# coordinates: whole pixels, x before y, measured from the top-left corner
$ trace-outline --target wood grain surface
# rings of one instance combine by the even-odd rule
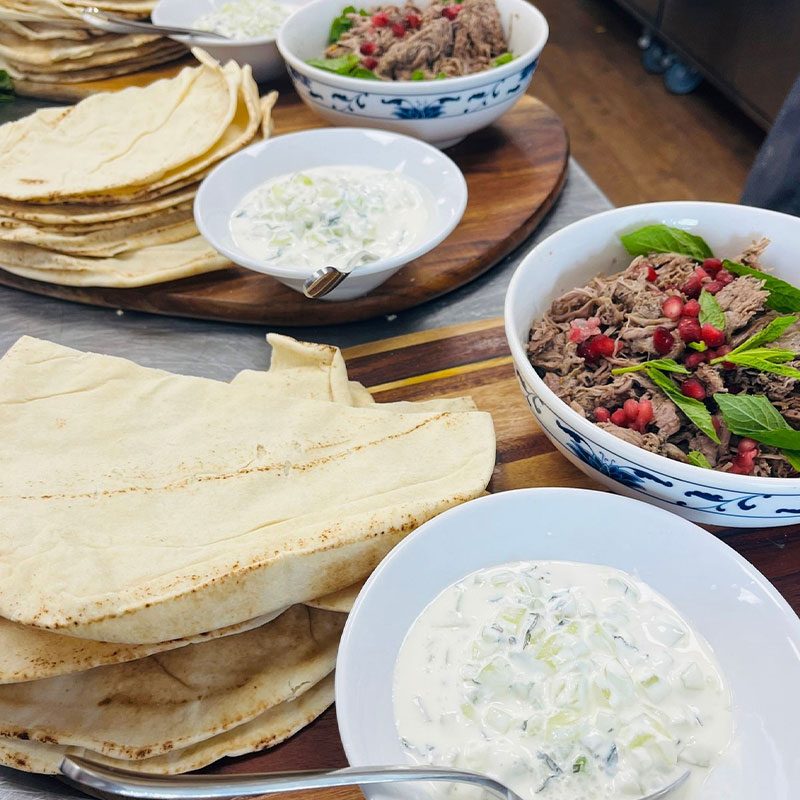
[[[516,380],[501,321],[493,319],[407,335],[356,347],[345,352],[350,377],[366,384],[379,402],[470,395],[481,409],[492,413],[497,436],[497,464],[488,490],[495,492],[524,487],[555,486],[603,489],[559,454],[536,424]],[[224,761],[209,769],[213,772],[246,772],[345,767],[346,763],[332,708],[305,730],[283,744],[262,754]],[[767,529],[713,529],[714,533],[745,557],[773,582],[795,610],[800,613],[800,525]],[[325,792],[297,793],[301,800],[357,800],[362,796],[357,789],[338,789]]]
[[[530,236],[557,199],[565,179],[569,148],[567,135],[560,119],[548,106],[526,95],[494,125],[474,134],[447,151],[464,172],[470,196],[464,217],[454,232],[433,251],[402,268],[392,278],[365,297],[340,303],[310,300],[265,275],[238,267],[185,279],[133,289],[68,287],[22,278],[0,270],[0,284],[48,296],[100,306],[205,319],[280,326],[319,325],[343,323],[402,311],[451,291],[483,274]],[[324,122],[302,104],[294,91],[284,91],[273,116],[277,134],[324,126]]]

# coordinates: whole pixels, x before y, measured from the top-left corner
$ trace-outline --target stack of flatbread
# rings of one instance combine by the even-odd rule
[[[231,266],[199,235],[192,218],[192,202],[200,181],[217,162],[261,136],[268,136],[270,115],[276,92],[261,98],[248,66],[240,67],[234,61],[222,66],[199,50],[200,66],[184,68],[176,77],[157,81],[149,86],[93,95],[72,107],[42,109],[27,117],[0,127],[0,267],[22,276],[60,284],[123,287],[145,285]]]
[[[148,17],[154,3],[149,0],[20,0],[0,0],[0,67],[8,71],[12,78],[45,86],[49,85],[93,81],[136,72],[172,61],[187,54],[185,46],[170,39],[158,36],[106,33],[85,23],[80,13],[85,6],[96,6],[104,10],[134,19]]]
[[[423,521],[484,491],[494,467],[495,447],[492,419],[466,399],[376,404],[362,385],[350,382],[339,350],[275,336],[270,371],[243,371],[229,383],[172,374],[26,337],[16,342],[0,363],[0,635],[0,763],[34,772],[55,773],[64,754],[77,753],[107,764],[145,772],[168,774],[196,769],[222,757],[255,751],[278,743],[317,717],[332,701],[332,672],[343,621],[361,583],[393,545]]]

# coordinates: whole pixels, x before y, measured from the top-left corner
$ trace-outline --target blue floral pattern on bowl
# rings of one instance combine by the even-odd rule
[[[486,110],[494,106],[512,103],[523,94],[530,82],[539,60],[534,60],[505,78],[493,80],[491,69],[486,72],[487,80],[486,84],[459,92],[442,93],[436,89],[436,81],[429,81],[431,91],[402,96],[380,90],[386,83],[375,81],[375,91],[345,92],[321,79],[310,77],[289,65],[288,70],[298,94],[312,105],[335,112],[356,114],[360,118],[379,120],[403,120],[442,119],[462,116]]]
[[[713,474],[710,470],[707,482],[688,481],[642,466],[615,452],[591,437],[578,432],[562,417],[543,401],[518,370],[517,376],[528,404],[542,430],[560,450],[594,472],[599,479],[613,482],[629,490],[673,506],[677,512],[701,522],[723,524],[726,518],[750,518],[754,520],[771,520],[800,519],[800,479],[797,492],[779,492],[771,493],[734,491],[714,484]]]

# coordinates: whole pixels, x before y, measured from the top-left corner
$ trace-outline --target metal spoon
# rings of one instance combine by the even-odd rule
[[[362,250],[349,259],[345,271],[332,266],[322,267],[314,272],[303,284],[303,292],[305,296],[311,299],[319,298],[329,293],[343,282],[357,265],[367,262],[377,260],[377,256],[367,250]]]
[[[161,25],[131,20],[105,12],[96,7],[86,7],[81,13],[83,20],[92,26],[108,32],[119,33],[142,33],[167,36],[178,35],[196,37],[214,38],[231,41],[230,37],[225,36],[216,32],[187,28]]]
[[[412,781],[458,782],[479,786],[502,800],[523,800],[517,794],[500,782],[480,773],[437,767],[398,766],[347,768],[332,771],[324,770],[232,775],[184,775],[160,777],[102,766],[78,757],[66,756],[59,767],[66,780],[91,795],[104,798],[113,797],[135,798],[143,800],[217,800],[234,797],[247,797],[337,786],[365,785]],[[639,800],[661,800],[686,781],[691,773],[687,771],[670,784]]]

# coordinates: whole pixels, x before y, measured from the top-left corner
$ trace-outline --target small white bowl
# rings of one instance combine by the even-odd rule
[[[199,188],[194,204],[194,217],[199,230],[214,248],[241,266],[269,275],[300,293],[310,273],[307,269],[283,267],[264,264],[241,250],[234,240],[230,230],[230,217],[244,196],[268,180],[285,174],[321,166],[351,165],[391,170],[416,181],[428,190],[434,201],[424,235],[416,246],[389,257],[358,267],[334,290],[320,299],[329,300],[349,300],[366,294],[389,278],[406,264],[432,250],[450,234],[463,216],[467,201],[467,186],[462,173],[454,162],[435,148],[410,137],[388,132],[352,128],[324,128],[283,135],[252,145],[225,160],[208,175]]]
[[[543,14],[526,0],[496,0],[514,60],[505,65],[466,76],[430,81],[383,81],[351,78],[309,66],[307,60],[324,57],[331,20],[340,14],[345,3],[341,0],[316,0],[295,13],[282,27],[278,36],[278,47],[286,62],[296,90],[304,102],[326,120],[338,125],[357,125],[396,131],[418,137],[441,148],[453,145],[469,134],[492,123],[515,104],[526,91],[548,36],[548,25]],[[367,10],[382,4],[374,1],[366,5]],[[420,7],[426,7],[430,1],[423,0]]]
[[[278,50],[275,36],[266,36],[227,41],[211,37],[195,37],[173,36],[172,38],[192,47],[200,47],[221,63],[232,60],[241,65],[247,64],[251,66],[255,80],[261,82],[277,79],[285,73],[285,64]],[[186,27],[193,27],[199,18],[224,4],[235,0],[159,0],[150,15],[154,24],[159,25]],[[291,8],[303,6],[308,0],[279,0],[283,4]]]
[[[526,357],[526,346],[532,322],[541,317],[554,299],[570,289],[586,285],[595,274],[609,274],[623,269],[631,260],[619,241],[619,235],[648,224],[661,223],[684,229],[703,237],[718,256],[734,257],[751,242],[766,235],[771,241],[762,261],[778,276],[800,286],[800,262],[797,257],[797,243],[800,239],[800,218],[752,207],[709,202],[679,201],[628,206],[595,215],[567,226],[540,243],[525,257],[510,282],[505,303],[505,328],[516,371],[532,413],[557,449],[582,471],[613,490],[648,501],[704,524],[737,527],[759,527],[787,525],[800,523],[800,479],[745,476],[704,469],[654,454],[619,439],[577,413],[546,386]]]
[[[800,619],[766,578],[727,545],[686,520],[646,504],[603,492],[549,488],[508,491],[474,500],[443,513],[414,531],[381,562],[358,596],[343,632],[336,669],[336,706],[339,729],[348,761],[354,766],[408,763],[395,726],[392,692],[394,667],[402,641],[420,613],[444,588],[475,570],[517,560],[563,560],[608,565],[634,574],[668,599],[710,644],[732,690],[735,740],[705,780],[697,774],[679,795],[682,800],[795,800],[800,782],[800,758],[796,757],[800,725]],[[418,783],[388,787],[363,786],[368,800],[412,800],[422,794]]]

